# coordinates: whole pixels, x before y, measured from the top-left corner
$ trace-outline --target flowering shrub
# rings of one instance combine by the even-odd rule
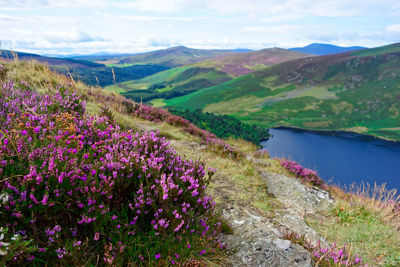
[[[325,188],[326,186],[323,180],[319,177],[315,171],[305,168],[296,162],[293,161],[283,160],[279,163],[291,173],[295,175],[304,182],[307,182],[313,185],[317,186],[321,188]]]
[[[203,163],[183,159],[170,149],[166,141],[153,132],[141,134],[130,131],[123,132],[105,117],[85,117],[85,105],[70,88],[59,87],[54,94],[39,95],[26,83],[15,84],[9,81],[0,88],[0,238],[0,263],[18,265],[30,260],[40,264],[56,262],[62,265],[80,265],[102,261],[106,264],[125,264],[151,260],[177,263],[181,259],[166,244],[170,243],[181,247],[180,251],[190,251],[190,242],[201,242],[203,253],[210,252],[219,231],[220,222],[213,220],[213,201],[205,192],[208,181]]]
[[[181,117],[174,115],[167,111],[162,109],[156,108],[142,104],[125,101],[123,103],[129,113],[137,117],[155,122],[160,122],[164,121],[170,124],[175,126],[182,127],[184,131],[189,133],[202,139],[202,140],[211,150],[227,154],[235,158],[242,157],[241,153],[237,150],[231,147],[222,140],[218,138],[213,134],[207,131],[201,129],[191,123],[187,120]]]
[[[292,233],[288,233],[290,234],[286,234],[285,238],[296,244],[300,245],[310,252],[311,256],[315,266],[326,267],[340,266],[359,267],[365,267],[369,265],[363,263],[361,258],[356,255],[352,255],[346,248],[346,245],[340,248],[336,246],[336,243],[332,243],[329,247],[322,247],[320,242],[318,241],[316,245],[311,245],[305,237],[303,236]]]

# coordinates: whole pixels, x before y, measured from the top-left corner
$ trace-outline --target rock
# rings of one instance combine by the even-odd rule
[[[277,267],[298,266],[311,266],[311,258],[309,252],[302,247],[294,244],[287,240],[275,239],[276,237],[265,235],[259,235],[256,239],[244,240],[240,237],[230,236],[225,237],[224,241],[228,247],[234,246],[235,251],[231,256],[231,262],[230,266],[273,266]]]
[[[274,173],[265,172],[264,170],[259,170],[263,181],[266,183],[268,191],[282,204],[274,208],[273,217],[264,217],[250,207],[241,206],[235,207],[224,204],[222,208],[222,215],[226,220],[230,222],[234,233],[231,235],[221,235],[221,242],[227,246],[230,262],[229,266],[272,266],[276,267],[297,266],[311,266],[311,255],[306,249],[282,238],[291,232],[305,236],[309,240],[311,244],[315,244],[319,241],[323,247],[328,245],[325,239],[321,236],[311,227],[304,220],[305,216],[311,215],[316,216],[330,209],[334,201],[330,198],[329,193],[316,187],[310,188],[304,185],[297,179]],[[249,157],[247,159],[261,166],[256,159]]]
[[[261,174],[263,181],[265,181],[268,187],[268,191],[271,193],[288,208],[292,209],[294,213],[304,216],[305,213],[316,213],[329,210],[334,201],[329,197],[329,193],[316,187],[309,188],[304,185],[297,179],[274,173],[264,172],[264,170]]]
[[[274,241],[274,243],[278,248],[286,250],[287,249],[290,247],[291,242],[288,240],[287,240],[278,239]]]
[[[266,183],[269,191],[272,194],[283,204],[284,208],[276,212],[274,221],[279,224],[289,232],[293,232],[305,236],[314,246],[319,240],[324,247],[328,245],[325,239],[321,236],[312,228],[305,223],[304,218],[308,213],[316,216],[321,212],[328,211],[331,207],[334,201],[330,198],[329,193],[316,187],[309,188],[304,185],[297,179],[274,173],[265,172],[261,172],[262,178]]]
[[[222,212],[223,217],[232,222],[232,227],[234,231],[234,235],[221,235],[222,242],[227,246],[231,261],[229,266],[274,266],[278,267],[295,266],[311,266],[311,258],[309,252],[300,246],[294,244],[287,240],[281,239],[283,234],[277,229],[273,222],[266,218],[254,214],[247,210],[243,211],[230,207],[226,207]]]

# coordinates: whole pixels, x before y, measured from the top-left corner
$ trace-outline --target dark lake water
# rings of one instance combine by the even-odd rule
[[[342,185],[348,185],[354,182],[359,183],[362,181],[370,183],[387,184],[387,188],[400,190],[400,144],[379,139],[373,137],[349,133],[338,132],[334,133],[325,133],[283,128],[276,128],[269,131],[274,136],[260,144],[267,150],[272,157],[284,157],[295,161],[308,168],[316,170],[320,177],[331,184]]]

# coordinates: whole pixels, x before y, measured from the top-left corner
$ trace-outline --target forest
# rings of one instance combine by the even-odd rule
[[[260,146],[260,142],[269,138],[270,136],[268,129],[260,127],[256,125],[252,125],[241,122],[240,120],[230,116],[226,115],[216,115],[212,113],[203,112],[199,109],[194,111],[190,111],[187,109],[184,111],[173,109],[169,109],[170,112],[174,114],[182,117],[188,120],[197,126],[203,129],[213,133],[217,136],[221,138],[241,138],[245,140],[249,141]]]

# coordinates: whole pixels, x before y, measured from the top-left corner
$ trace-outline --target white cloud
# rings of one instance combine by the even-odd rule
[[[388,32],[400,33],[400,24],[394,24],[387,26],[385,30]]]
[[[88,1],[74,0],[0,0],[0,10],[32,10],[36,9],[57,8],[61,8],[70,7],[74,8],[91,7],[105,7],[109,4],[104,0],[92,0]]]
[[[333,17],[352,16],[360,14],[370,15],[379,14],[384,11],[382,10],[388,11],[392,10],[394,6],[399,5],[398,0],[386,0],[382,1],[372,0],[357,1],[339,0],[323,0],[319,1],[311,0],[250,0],[246,1],[240,0],[206,0],[206,5],[210,8],[218,11],[223,14],[241,13],[243,12],[256,14],[260,14],[266,17],[271,16],[275,18],[280,17],[281,21],[285,19],[290,20],[294,18],[309,16],[318,16]]]
[[[24,20],[18,17],[11,16],[5,15],[1,15],[0,13],[0,21],[7,22],[19,22]]]
[[[151,11],[161,13],[169,13],[173,12],[178,11],[187,0],[137,0],[135,1],[130,1],[126,2],[116,3],[116,6],[124,8],[134,9],[138,9],[142,11]]]
[[[53,43],[82,43],[98,41],[104,41],[104,38],[103,38],[99,36],[93,36],[90,34],[85,32],[74,30],[66,32],[60,31],[50,31],[44,32],[44,35],[47,40]]]

